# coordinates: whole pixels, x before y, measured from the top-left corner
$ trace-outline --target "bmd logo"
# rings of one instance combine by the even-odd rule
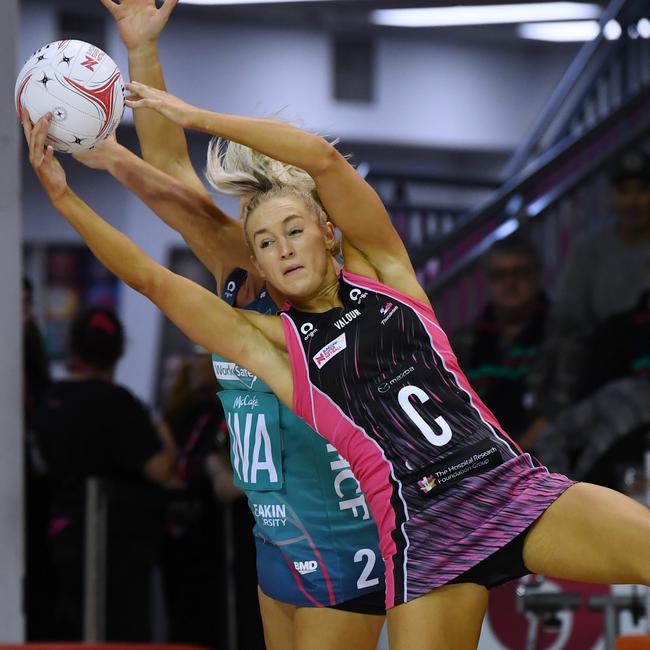
[[[304,575],[316,572],[318,568],[318,562],[311,560],[313,561],[294,561],[294,566],[300,575]]]

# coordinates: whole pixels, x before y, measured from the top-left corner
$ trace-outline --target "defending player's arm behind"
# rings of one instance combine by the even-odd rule
[[[194,188],[154,167],[110,138],[91,151],[78,153],[74,156],[89,167],[107,170],[128,189],[135,194],[168,225],[179,233],[204,266],[210,270],[220,286],[226,269],[237,267],[254,271],[248,248],[245,243],[240,223],[229,217],[214,204],[210,195],[197,192]]]
[[[177,3],[177,0],[166,0],[157,8],[155,0],[123,0],[119,5],[110,0],[100,0],[113,17],[122,40],[127,49],[130,78],[162,90],[166,88],[158,51],[158,39]],[[192,166],[183,129],[171,122],[163,116],[153,111],[145,111],[134,115],[135,126],[144,159],[159,169],[181,181],[209,199],[209,194]]]

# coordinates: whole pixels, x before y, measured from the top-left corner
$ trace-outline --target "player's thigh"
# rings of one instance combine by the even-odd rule
[[[533,525],[524,545],[524,560],[527,567],[535,573],[581,581],[608,583],[636,583],[649,584],[650,574],[650,510],[643,505],[618,492],[592,484],[578,483],[562,494]]]
[[[294,650],[341,650],[349,648],[356,650],[375,650],[381,633],[385,617],[380,615],[361,614],[329,608],[314,608],[302,607],[297,609],[294,621]]]
[[[482,623],[488,603],[488,590],[481,586],[470,582],[440,587],[423,596],[389,610],[387,615],[389,643],[391,650],[418,650],[422,648],[434,648],[460,650],[476,650],[479,641]]]
[[[258,586],[258,595],[263,626],[266,650],[295,650],[294,641],[294,617],[298,607],[274,599],[264,594],[262,590]]]

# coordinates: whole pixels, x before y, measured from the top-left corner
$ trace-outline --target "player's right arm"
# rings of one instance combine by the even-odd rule
[[[33,127],[26,114],[23,118],[23,126],[29,146],[29,160],[55,209],[72,225],[101,263],[131,287],[151,300],[192,340],[206,349],[246,368],[263,379],[286,405],[291,405],[293,386],[288,355],[271,341],[279,342],[282,327],[279,316],[252,323],[244,311],[234,309],[209,291],[197,284],[168,270],[151,259],[126,236],[102,219],[68,187],[64,170],[56,159],[51,146],[45,147],[45,140],[49,126],[49,117],[43,118]]]
[[[131,79],[162,90],[166,89],[158,48],[158,39],[178,1],[179,0],[165,0],[158,10],[155,0],[123,0],[118,4],[110,0],[100,0],[114,18],[121,38],[128,50],[129,74]],[[182,181],[207,198],[210,196],[193,167],[189,155],[184,130],[154,111],[144,111],[134,115],[134,121],[142,152],[143,158],[157,168]]]
[[[205,267],[209,269],[220,287],[226,274],[234,267],[244,268],[253,273],[257,272],[251,261],[250,252],[245,242],[240,222],[230,218],[215,205],[211,198],[154,167],[118,143],[113,136],[91,149],[77,153],[73,156],[88,167],[107,171],[151,208],[164,222],[179,233]]]

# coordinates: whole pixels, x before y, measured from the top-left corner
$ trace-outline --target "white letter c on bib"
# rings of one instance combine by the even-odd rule
[[[400,405],[404,411],[431,444],[435,446],[443,446],[450,442],[452,435],[452,431],[448,424],[442,416],[436,417],[434,421],[441,428],[441,433],[436,433],[414,408],[409,399],[412,396],[416,396],[421,403],[425,403],[430,399],[426,393],[421,389],[415,386],[405,386],[398,392],[398,400]]]

